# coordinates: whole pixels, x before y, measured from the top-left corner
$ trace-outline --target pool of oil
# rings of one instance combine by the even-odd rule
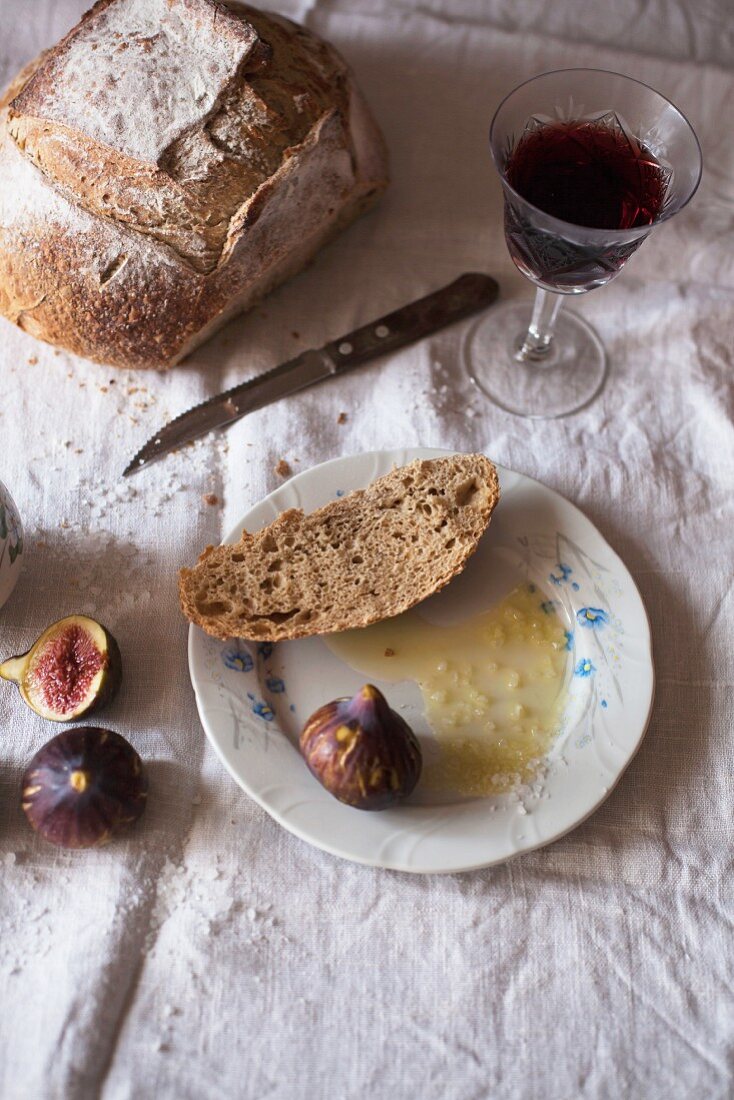
[[[426,790],[455,792],[468,797],[504,793],[534,779],[557,735],[566,694],[564,687],[567,661],[565,628],[552,603],[534,585],[520,585],[492,609],[451,626],[431,624],[415,609],[363,629],[331,635],[324,639],[335,656],[368,678],[391,682],[414,680],[420,688],[425,713],[439,751],[425,760],[421,784]]]

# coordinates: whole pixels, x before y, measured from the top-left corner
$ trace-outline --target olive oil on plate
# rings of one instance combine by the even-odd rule
[[[438,751],[425,759],[421,783],[424,789],[477,797],[505,793],[534,779],[558,732],[566,694],[564,687],[567,661],[565,628],[553,605],[532,585],[520,585],[490,610],[450,627],[430,623],[415,609],[368,627],[327,636],[324,640],[336,657],[369,678],[392,682],[414,680],[420,688],[426,719],[434,735]]]

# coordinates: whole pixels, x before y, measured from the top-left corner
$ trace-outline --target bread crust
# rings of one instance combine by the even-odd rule
[[[235,3],[224,6],[212,0],[163,0],[190,35],[201,36],[201,20],[217,14],[217,36],[226,27],[228,67],[221,67],[198,115],[195,102],[198,85],[192,76],[190,98],[178,104],[178,123],[137,138],[132,127],[115,137],[106,118],[96,129],[84,121],[85,111],[64,83],[66,68],[108,37],[99,19],[141,5],[143,0],[101,0],[69,35],[24,71],[0,115],[0,312],[32,335],[91,359],[121,367],[168,369],[231,317],[251,307],[271,289],[300,270],[329,239],[375,201],[388,182],[385,144],[345,64],[331,46],[286,20]],[[166,57],[174,52],[169,78],[178,89],[177,32],[166,40]],[[111,111],[109,96],[99,109]]]
[[[184,616],[209,634],[223,640],[234,637],[273,642],[361,627],[401,613],[441,589],[464,569],[487,526],[500,495],[496,468],[484,455],[474,454],[415,461],[378,479],[370,486],[331,502],[307,516],[299,509],[288,509],[256,535],[243,531],[240,544],[206,548],[193,568],[179,571],[179,597]]]

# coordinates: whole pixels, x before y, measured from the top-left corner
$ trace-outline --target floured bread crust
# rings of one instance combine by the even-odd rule
[[[235,3],[225,6],[213,0],[101,0],[69,35],[24,71],[6,95],[0,121],[0,311],[28,332],[90,358],[120,366],[165,368],[174,364],[229,317],[245,309],[308,262],[325,241],[375,201],[388,179],[384,144],[348,69],[332,47],[288,21]]]

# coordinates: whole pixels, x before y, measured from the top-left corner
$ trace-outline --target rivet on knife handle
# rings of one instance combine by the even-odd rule
[[[447,286],[401,308],[317,349],[305,351],[293,359],[205,401],[172,420],[147,442],[124,471],[124,476],[128,476],[176,449],[215,429],[227,426],[248,413],[338,374],[347,372],[372,358],[394,351],[492,304],[498,296],[499,288],[494,279],[481,273],[466,273]]]
[[[325,349],[342,368],[342,364],[358,365],[372,358],[401,348],[454,322],[464,318],[492,303],[499,294],[498,284],[490,276],[479,273],[466,273],[450,284],[389,314],[358,329],[347,336],[326,345]]]

